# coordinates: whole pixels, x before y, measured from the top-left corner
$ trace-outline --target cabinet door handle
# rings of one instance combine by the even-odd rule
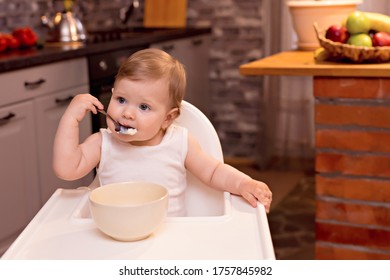
[[[13,112],[9,112],[7,116],[0,118],[0,126],[4,125],[10,121],[10,120],[16,116]]]
[[[162,50],[168,53],[169,53],[174,50],[174,45],[170,44],[172,45],[164,45],[162,46]]]
[[[64,105],[69,103],[74,97],[73,95],[69,95],[68,97],[64,98],[56,98],[55,101],[56,104]]]
[[[203,40],[201,39],[194,39],[192,42],[193,46],[198,46],[203,44]]]
[[[36,81],[31,82],[27,81],[24,82],[24,86],[27,88],[31,88],[30,89],[39,87],[42,84],[46,82],[46,80],[41,78]]]

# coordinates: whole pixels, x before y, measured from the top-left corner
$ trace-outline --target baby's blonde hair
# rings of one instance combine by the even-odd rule
[[[115,81],[117,81],[123,78],[136,81],[139,80],[157,80],[162,78],[166,78],[168,82],[169,96],[172,103],[172,108],[180,108],[181,101],[183,100],[186,88],[186,75],[184,67],[179,61],[164,51],[157,49],[150,48],[148,49],[144,49],[134,53],[120,66]]]

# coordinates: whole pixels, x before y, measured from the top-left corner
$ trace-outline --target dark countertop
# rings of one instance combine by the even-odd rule
[[[99,43],[66,45],[52,44],[46,44],[40,49],[35,49],[2,53],[0,55],[0,73],[46,64],[79,57],[83,57],[95,54],[116,50],[137,47],[146,47],[151,44],[170,40],[184,38],[197,35],[207,34],[211,33],[211,28],[186,28],[184,29],[160,29],[141,31],[127,34],[126,38],[119,40]]]

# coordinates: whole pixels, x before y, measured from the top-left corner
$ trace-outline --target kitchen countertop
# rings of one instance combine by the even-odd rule
[[[246,76],[278,75],[281,76],[322,76],[345,77],[390,77],[390,63],[361,64],[353,63],[347,63],[323,61],[315,61],[313,51],[286,51],[271,56],[248,63],[240,66],[240,74]]]
[[[93,54],[102,53],[113,50],[145,46],[153,43],[199,35],[212,33],[210,28],[184,28],[182,29],[158,29],[139,31],[130,34],[127,38],[119,40],[88,44],[70,44],[66,45],[52,44],[46,44],[40,49],[33,49],[2,53],[0,55],[0,73],[46,64],[79,57],[88,56]]]

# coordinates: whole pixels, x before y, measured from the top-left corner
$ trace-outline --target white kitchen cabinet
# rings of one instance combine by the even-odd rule
[[[187,91],[184,99],[199,108],[206,116],[210,117],[209,76],[209,53],[211,40],[211,36],[206,34],[207,35],[199,35],[186,38],[166,41],[150,45],[151,48],[157,48],[165,51],[177,59],[185,66],[187,77]]]
[[[54,192],[58,188],[74,188],[87,185],[93,180],[93,172],[79,180],[70,182],[61,180],[56,177],[52,169],[52,154],[54,138],[60,119],[71,97],[79,93],[89,92],[89,87],[87,63],[85,58],[79,58],[11,72],[0,74],[0,83],[2,87],[0,98],[0,150],[1,154],[0,171],[0,224],[0,255],[32,218]],[[80,140],[85,139],[92,131],[91,117],[89,115],[81,124]]]
[[[76,94],[88,92],[88,86],[82,86],[74,88],[68,89],[55,94],[51,94],[46,96],[40,97],[34,100],[34,105],[36,122],[37,136],[37,143],[39,163],[39,169],[41,193],[41,200],[42,204],[46,202],[55,191],[58,188],[75,188],[81,186],[87,186],[93,181],[93,173],[76,181],[65,181],[57,178],[52,169],[52,160],[53,154],[52,149],[57,128],[61,117],[70,101]],[[87,116],[80,124],[80,139],[82,141],[90,135],[92,130],[92,124],[91,117]]]
[[[36,135],[33,105],[33,101],[28,101],[0,108],[0,152],[1,156],[0,167],[0,226],[0,255],[2,251],[11,237],[22,230],[25,226],[34,216],[41,206],[40,199],[40,195],[38,169],[38,157],[36,151]]]

